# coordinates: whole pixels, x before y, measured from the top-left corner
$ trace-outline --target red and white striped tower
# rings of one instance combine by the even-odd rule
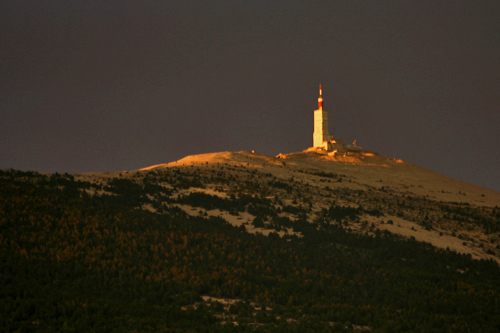
[[[322,110],[323,105],[322,92],[322,86],[320,83],[319,88],[319,93],[318,104],[319,110]]]

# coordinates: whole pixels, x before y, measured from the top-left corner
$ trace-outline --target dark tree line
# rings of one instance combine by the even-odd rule
[[[378,232],[373,236],[352,233],[339,223],[307,223],[307,209],[299,211],[303,218],[285,221],[301,231],[302,236],[252,235],[216,217],[189,216],[179,209],[167,206],[161,214],[140,210],[133,202],[142,202],[159,191],[168,197],[163,187],[150,190],[139,181],[112,180],[107,185],[112,195],[88,194],[87,190],[97,185],[76,181],[69,175],[45,176],[34,173],[2,171],[0,175],[0,254],[2,262],[0,281],[1,330],[5,331],[64,330],[89,331],[159,331],[163,330],[182,331],[351,331],[354,325],[366,326],[376,331],[497,331],[500,327],[500,306],[499,267],[495,262],[472,260],[469,256],[436,249],[430,245],[400,238],[387,232]],[[269,199],[228,197],[226,201],[211,197],[195,195],[188,200],[220,209],[229,203],[248,210],[255,209],[272,219],[273,214],[264,208],[273,206]],[[326,219],[355,219],[361,208],[332,207],[324,212]],[[203,302],[201,295],[239,299],[235,304],[227,308],[216,302]]]

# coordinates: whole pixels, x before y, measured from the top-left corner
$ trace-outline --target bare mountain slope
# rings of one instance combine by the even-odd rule
[[[246,166],[254,168],[265,168],[274,175],[286,178],[300,170],[331,172],[344,175],[351,180],[351,184],[343,184],[342,187],[357,188],[356,184],[370,187],[390,189],[397,193],[406,194],[422,195],[439,201],[467,203],[475,205],[494,207],[500,205],[500,193],[492,190],[444,176],[429,170],[398,160],[390,159],[374,153],[366,152],[352,152],[349,156],[333,157],[315,152],[295,153],[286,155],[282,158],[271,157],[241,151],[243,152],[229,152],[213,153],[188,156],[177,161],[153,166],[141,169],[141,171],[150,170],[161,167],[172,167],[201,165],[224,164],[236,166]],[[310,182],[314,184],[317,179],[313,178]]]
[[[244,225],[249,232],[261,232],[265,234],[276,231],[280,234],[293,232],[293,222],[305,217],[309,223],[341,223],[355,232],[374,233],[385,230],[444,248],[471,254],[473,258],[493,259],[500,262],[500,193],[450,178],[411,164],[365,151],[351,151],[336,155],[307,151],[272,157],[246,152],[224,152],[189,156],[174,162],[153,166],[130,172],[99,174],[85,174],[80,176],[95,181],[119,175],[138,181],[156,175],[159,184],[174,191],[172,197],[183,199],[193,193],[203,193],[208,198],[217,197],[227,200],[246,195],[268,199],[271,208],[277,212],[275,216],[263,214],[262,223],[254,223],[258,213],[245,211],[239,212],[210,207],[194,206],[187,201],[183,203],[156,203],[177,206],[191,214],[204,214],[221,216],[234,225]],[[346,217],[338,221],[332,221],[327,212],[344,207],[357,208],[357,217]],[[162,176],[173,172],[185,183],[161,182]],[[288,219],[292,224],[280,224],[281,219]],[[153,205],[144,205],[144,209],[156,210]]]

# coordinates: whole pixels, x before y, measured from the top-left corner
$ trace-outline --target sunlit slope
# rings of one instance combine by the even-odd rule
[[[223,152],[188,156],[180,160],[132,171],[85,174],[79,176],[94,182],[105,182],[113,177],[122,177],[139,182],[146,179],[155,179],[155,185],[165,186],[173,191],[172,200],[178,200],[175,204],[163,202],[159,197],[151,204],[143,204],[143,209],[155,211],[154,205],[176,206],[189,214],[206,214],[210,216],[219,216],[236,226],[245,226],[247,231],[268,234],[274,231],[281,235],[293,232],[293,224],[304,215],[309,223],[322,223],[325,219],[325,211],[345,207],[357,209],[356,218],[341,220],[354,232],[373,234],[379,231],[386,231],[432,244],[436,247],[469,254],[475,259],[493,259],[500,262],[500,193],[495,191],[447,177],[421,167],[373,153],[360,150],[334,154],[309,151],[272,157],[248,152]],[[195,204],[185,200],[181,203],[178,198],[189,197],[194,194],[209,201],[214,197],[231,202],[243,196],[259,197],[269,201],[267,209],[274,210],[274,217],[263,216],[263,225],[253,223],[258,215],[249,211],[231,212],[220,207]],[[285,226],[274,220],[278,218],[290,220],[292,224]],[[290,213],[295,211],[301,211],[303,215]]]
[[[377,154],[364,152],[352,152],[349,156],[334,157],[313,152],[287,154],[285,159],[261,155],[242,151],[243,152],[225,152],[204,154],[189,156],[174,162],[147,167],[140,170],[149,170],[162,167],[197,166],[217,164],[223,164],[256,168],[264,168],[278,177],[285,178],[295,175],[306,181],[314,183],[317,179],[296,172],[300,170],[317,171],[344,174],[352,183],[344,183],[340,186],[349,188],[370,187],[389,189],[400,194],[412,194],[424,196],[440,201],[460,202],[483,206],[500,206],[500,193],[486,188],[454,179],[415,165],[398,160],[391,159]]]

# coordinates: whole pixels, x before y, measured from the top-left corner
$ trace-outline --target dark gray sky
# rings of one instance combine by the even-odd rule
[[[401,159],[459,179],[500,191],[500,1],[311,1],[204,1],[26,1],[0,1],[0,168],[43,171],[73,172],[127,170],[175,160],[187,155],[220,151],[252,150],[269,155],[300,151],[312,145],[313,111],[317,106],[318,85],[323,83],[324,107],[329,113],[331,133],[349,143],[356,139],[361,146],[387,156]]]

